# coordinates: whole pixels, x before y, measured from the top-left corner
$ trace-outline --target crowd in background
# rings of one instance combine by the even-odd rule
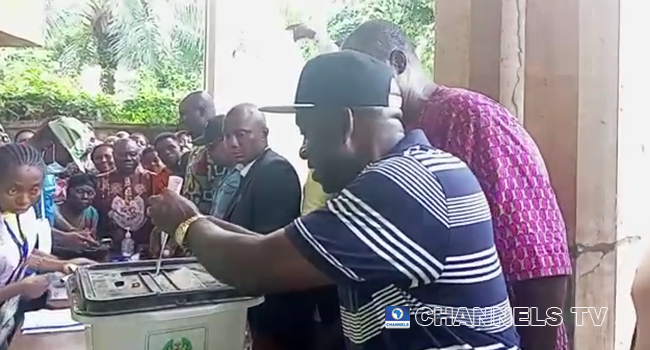
[[[229,203],[220,197],[231,195],[234,188],[220,190],[221,180],[235,164],[230,151],[225,149],[223,130],[225,115],[215,116],[213,100],[206,92],[195,92],[187,96],[180,105],[181,119],[184,127],[194,131],[162,132],[151,141],[144,134],[119,131],[100,140],[96,137],[90,125],[73,118],[61,117],[46,121],[38,130],[19,130],[14,137],[13,143],[32,146],[40,151],[46,164],[45,201],[46,212],[50,212],[54,239],[53,249],[66,256],[73,255],[85,256],[103,238],[111,238],[113,253],[117,253],[126,231],[130,232],[137,245],[136,254],[143,258],[152,257],[154,253],[149,241],[153,228],[146,214],[147,201],[150,196],[158,194],[168,186],[169,176],[174,175],[183,178],[182,194],[193,200],[205,213],[223,216],[223,212]],[[9,135],[2,131],[2,143],[12,143]],[[168,252],[172,255],[185,254],[184,252]]]
[[[78,263],[133,260],[190,256],[191,252],[177,245],[160,246],[160,231],[156,229],[147,213],[150,198],[168,188],[170,176],[183,178],[181,194],[192,201],[203,214],[246,225],[259,231],[268,232],[288,224],[300,214],[302,193],[298,176],[290,163],[269,148],[267,136],[269,132],[264,115],[252,104],[243,104],[233,107],[226,115],[216,115],[213,98],[207,92],[197,91],[187,95],[179,104],[180,123],[184,130],[176,132],[161,132],[150,140],[144,134],[121,131],[98,140],[90,125],[74,118],[60,117],[46,121],[36,130],[19,130],[12,141],[3,130],[3,146],[18,147],[37,153],[43,166],[42,191],[33,206],[34,216],[46,218],[51,230],[39,232],[40,248],[57,258]],[[338,314],[335,288],[303,296],[299,293],[286,298],[302,316],[292,323],[304,327],[303,338],[309,339],[318,296],[329,297],[330,309],[322,314]],[[268,185],[287,190],[273,214],[267,208],[271,206],[263,192]],[[125,253],[123,242],[133,239],[134,249]],[[259,318],[268,325],[269,311],[265,312]],[[51,241],[44,247],[42,238],[49,235]],[[325,198],[325,194],[321,191],[315,195]]]
[[[38,299],[45,291],[44,271],[70,271],[74,266],[100,261],[196,256],[210,273],[236,287],[265,295],[265,302],[249,310],[248,321],[254,350],[365,349],[490,349],[563,350],[569,347],[564,325],[514,328],[517,315],[510,314],[510,307],[564,308],[571,265],[563,219],[540,152],[522,125],[500,103],[475,92],[437,85],[429,80],[405,35],[393,23],[371,20],[358,27],[339,49],[329,40],[326,52],[306,63],[297,88],[295,106],[258,107],[247,102],[235,106],[223,115],[217,115],[214,98],[202,90],[188,94],[178,105],[181,132],[162,132],[150,140],[143,134],[120,131],[99,141],[89,124],[63,116],[46,121],[38,130],[22,130],[11,140],[3,131],[0,137],[0,206],[3,216],[0,239],[10,237],[16,245],[3,253],[5,286],[1,291],[2,312],[18,325],[20,312],[7,312],[6,308],[30,309],[21,301]],[[265,113],[296,113],[296,122],[306,140],[298,151],[311,170],[303,187],[293,166],[269,146]],[[383,328],[384,310],[388,305],[442,308],[443,312],[432,317],[454,320],[454,324],[394,331]],[[462,309],[505,309],[506,324],[469,327]],[[295,39],[326,40],[305,26],[295,26]],[[173,176],[183,179],[179,195],[167,190]],[[638,280],[635,301],[640,306],[647,286]],[[174,239],[163,247],[159,231],[174,233]]]
[[[48,263],[61,272],[92,261],[148,259],[194,255],[215,277],[243,290],[265,295],[265,303],[248,310],[249,333],[254,350],[365,349],[485,348],[496,349],[567,349],[564,327],[549,326],[515,329],[511,323],[494,328],[434,327],[391,333],[383,328],[384,306],[446,305],[452,310],[466,308],[506,308],[511,305],[543,308],[563,306],[571,268],[564,224],[543,162],[532,139],[509,112],[493,100],[474,92],[436,85],[427,78],[405,34],[391,22],[369,21],[355,30],[339,49],[329,41],[328,51],[305,64],[296,93],[296,102],[313,110],[291,109],[306,141],[298,151],[311,168],[304,189],[293,166],[269,146],[265,112],[282,112],[282,108],[261,109],[249,103],[237,104],[224,115],[216,115],[215,99],[203,90],[188,94],[177,107],[183,132],[161,132],[150,141],[144,134],[120,131],[99,141],[89,124],[67,116],[50,119],[37,130],[19,132],[0,149],[0,171],[8,171],[5,189],[15,204],[6,207],[0,194],[0,208],[16,208],[18,226],[12,227],[6,216],[3,231],[21,233],[28,219],[43,226],[33,239],[16,239],[12,252],[18,256],[10,279],[21,286],[12,296],[21,300],[36,297],[45,292],[42,274],[21,279],[24,265],[41,274]],[[320,40],[325,37],[303,26],[296,26],[294,38]],[[167,190],[171,175],[184,179],[179,195]],[[174,239],[162,247],[159,231],[173,233]],[[16,165],[18,170],[4,169],[4,163]]]

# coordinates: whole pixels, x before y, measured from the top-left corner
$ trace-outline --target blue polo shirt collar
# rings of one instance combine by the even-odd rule
[[[420,129],[416,129],[406,133],[404,137],[389,151],[387,155],[390,155],[402,153],[406,150],[415,146],[424,146],[431,147],[430,143],[427,138],[424,132]]]

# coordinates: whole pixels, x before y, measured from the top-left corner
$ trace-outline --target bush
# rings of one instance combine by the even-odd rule
[[[9,91],[0,86],[0,121],[4,122],[44,120],[54,116],[68,116],[87,121],[101,121],[121,123],[166,124],[177,124],[177,112],[178,99],[170,96],[150,94],[139,94],[135,97],[121,102],[116,101],[110,96],[100,94],[93,96],[84,93],[64,92],[54,90],[48,91]]]
[[[173,97],[169,95],[150,93],[140,93],[134,98],[125,100],[122,104],[118,114],[107,120],[108,121],[124,123],[161,124],[178,124],[178,107],[179,99]]]
[[[56,116],[68,116],[87,121],[100,121],[121,123],[176,124],[178,119],[177,114],[177,106],[179,99],[171,92],[154,88],[139,89],[133,97],[123,100],[119,100],[113,96],[102,94],[91,95],[82,91],[78,80],[67,75],[59,70],[55,63],[48,59],[46,50],[19,50],[0,57],[0,122],[44,120]]]

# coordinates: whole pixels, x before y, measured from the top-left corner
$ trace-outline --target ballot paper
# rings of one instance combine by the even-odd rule
[[[49,289],[49,300],[52,301],[61,301],[68,300],[67,289],[64,287],[54,287],[52,285]]]
[[[48,301],[61,301],[68,300],[68,298],[66,286],[66,282],[70,275],[66,275],[57,279],[57,280],[50,284],[49,289],[49,296]]]
[[[84,325],[72,319],[70,309],[50,310],[42,310],[25,313],[25,319],[22,326],[22,334],[52,333],[65,332],[81,331],[85,329]]]

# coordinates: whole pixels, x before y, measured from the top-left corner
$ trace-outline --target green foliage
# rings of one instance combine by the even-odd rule
[[[392,22],[402,28],[416,48],[416,52],[427,70],[431,73],[433,65],[433,41],[434,13],[434,2],[430,0],[360,0],[346,6],[328,21],[328,33],[335,42],[340,43],[360,24],[370,19],[382,19]]]
[[[106,121],[124,123],[177,124],[177,103],[184,93],[200,88],[203,76],[205,0],[79,0],[73,1],[45,0],[47,13],[46,20],[46,49],[12,49],[0,50],[0,122],[41,120],[60,115],[70,116],[89,121]],[[414,44],[426,68],[431,70],[433,62],[433,2],[429,0],[331,0],[348,4],[327,22],[328,34],[339,43],[362,22],[371,19],[385,19],[402,27]],[[98,84],[104,93],[92,94],[83,91],[80,75],[89,66],[98,66],[101,70]],[[118,71],[135,72],[135,78],[128,82],[127,93],[121,92],[117,76]],[[307,59],[319,53],[314,41],[300,41],[302,52]],[[302,15],[286,15],[289,24],[298,22]]]
[[[114,96],[102,94],[93,95],[80,91],[78,79],[63,74],[61,69],[51,60],[52,53],[46,50],[34,49],[13,50],[7,49],[0,53],[0,121],[4,122],[42,120],[56,116],[69,116],[89,121],[105,121],[125,123],[176,124],[178,96],[168,90],[154,88],[156,82],[146,78],[142,78],[139,91],[131,98],[120,101]]]
[[[118,116],[110,121],[132,123],[155,124],[177,124],[178,117],[178,107],[179,99],[174,97],[170,94],[156,92],[154,90],[147,92],[140,92],[134,97],[123,101],[121,108]]]
[[[203,68],[205,0],[161,0],[157,1],[137,0],[88,0],[72,1],[46,0],[46,45],[53,50],[55,57],[67,71],[79,73],[85,66],[96,65],[101,68],[100,84],[104,93],[116,94],[116,74],[120,66],[138,70],[147,70],[155,73],[162,86],[169,85],[168,78],[172,78],[167,74],[171,68],[178,77],[189,78],[201,73]]]

